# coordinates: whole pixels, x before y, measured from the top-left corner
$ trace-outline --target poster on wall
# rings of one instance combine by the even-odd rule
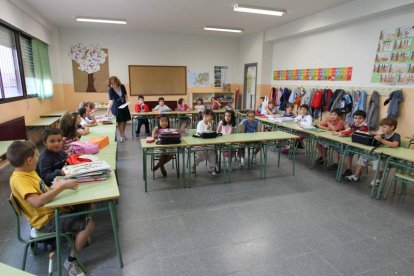
[[[414,84],[414,26],[403,26],[403,27],[381,30],[377,49],[371,82],[374,83],[381,83],[391,85]]]
[[[195,72],[187,70],[187,86],[190,87],[209,87],[210,83],[210,76],[209,72]]]
[[[74,92],[108,92],[107,81],[109,77],[108,54],[108,49],[102,48],[98,45],[93,45],[85,46],[81,43],[71,46],[68,54],[72,61],[72,67],[74,83]]]
[[[275,70],[273,76],[273,80],[302,80],[325,81],[350,81],[352,77],[352,67],[340,67],[336,68],[327,68],[305,69],[283,70]]]
[[[226,82],[227,72],[228,67],[226,66],[214,66],[214,86],[217,87],[223,87]]]

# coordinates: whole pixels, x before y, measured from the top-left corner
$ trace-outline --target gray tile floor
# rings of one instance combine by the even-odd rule
[[[402,198],[397,197],[382,201],[370,199],[368,195],[369,176],[364,176],[362,183],[335,183],[334,174],[321,167],[310,170],[305,166],[303,152],[298,154],[296,176],[292,176],[290,161],[283,157],[280,168],[275,167],[275,154],[269,153],[268,179],[259,180],[259,171],[233,170],[231,184],[223,184],[223,174],[213,177],[207,173],[207,167],[201,166],[191,189],[183,189],[169,163],[167,167],[169,176],[163,179],[158,171],[156,181],[149,177],[149,193],[144,193],[141,164],[142,157],[138,140],[131,140],[119,145],[118,173],[121,193],[118,209],[120,224],[120,237],[125,267],[120,270],[114,248],[110,221],[107,214],[96,215],[97,228],[93,236],[93,244],[82,252],[83,261],[91,275],[319,275],[414,275],[414,197],[412,188],[409,196]],[[0,216],[0,261],[19,267],[23,249],[15,239],[15,222],[6,200],[9,194],[8,181],[11,169],[2,173],[0,187],[3,211]],[[41,250],[40,255],[28,257],[27,270],[38,275],[45,275],[47,271],[47,252]],[[27,223],[23,222],[23,229],[27,231]]]

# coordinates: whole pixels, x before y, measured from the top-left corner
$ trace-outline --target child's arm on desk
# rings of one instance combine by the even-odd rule
[[[77,181],[73,180],[69,180],[62,183],[58,182],[54,182],[53,189],[45,193],[38,195],[40,194],[31,194],[27,195],[25,199],[33,206],[37,208],[41,207],[48,203],[64,190],[69,189],[75,190],[79,187]]]

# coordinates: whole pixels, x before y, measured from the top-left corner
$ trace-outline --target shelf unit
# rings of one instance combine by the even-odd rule
[[[211,106],[210,101],[212,97],[217,97],[219,101],[222,105],[223,107],[227,105],[231,107],[232,108],[234,108],[235,92],[230,90],[230,85],[229,85],[225,88],[218,88],[212,87],[201,89],[194,89],[191,94],[190,92],[189,99],[190,104],[191,102],[192,108],[195,104],[197,98],[202,98],[205,106],[208,108]]]

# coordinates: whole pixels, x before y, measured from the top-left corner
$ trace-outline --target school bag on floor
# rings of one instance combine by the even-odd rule
[[[177,129],[170,128],[168,129],[160,129],[158,135],[158,141],[155,143],[163,145],[166,144],[180,144],[181,142],[181,134],[179,130]]]

